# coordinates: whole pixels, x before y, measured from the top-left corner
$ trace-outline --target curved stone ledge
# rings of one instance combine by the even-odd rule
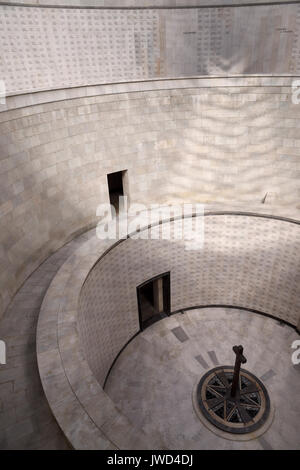
[[[96,84],[58,89],[32,90],[26,92],[7,94],[5,105],[0,103],[0,113],[6,111],[22,108],[30,108],[26,110],[20,110],[20,117],[14,114],[13,119],[31,114],[30,106],[33,106],[80,98],[86,98],[104,95],[111,95],[140,92],[165,90],[203,88],[254,87],[277,87],[290,88],[284,91],[290,93],[293,81],[299,79],[300,75],[280,74],[268,74],[264,75],[258,74],[241,74],[216,76],[216,75],[180,78],[182,77],[155,79],[126,82],[103,84]]]
[[[235,6],[268,4],[272,4],[276,3],[280,4],[287,3],[295,3],[291,0],[281,0],[277,2],[273,0],[232,0],[228,1],[224,0],[144,0],[70,0],[72,1],[64,0],[7,0],[5,1],[0,1],[0,5],[9,5],[42,7],[63,8],[116,8],[121,9],[132,8],[136,9],[145,8],[197,8],[202,7],[204,8],[218,6]]]
[[[78,249],[61,268],[52,282],[43,302],[40,314],[37,331],[37,354],[39,370],[42,382],[47,399],[55,417],[66,436],[75,449],[145,449],[149,448],[147,437],[140,429],[136,429],[118,410],[102,388],[92,372],[84,354],[79,334],[77,320],[79,299],[82,287],[88,275],[98,261],[117,244],[112,240],[99,240],[94,236]],[[248,215],[270,218],[267,214],[252,213]],[[299,224],[298,220],[281,219],[295,224]],[[156,441],[155,436],[151,436],[151,448]],[[143,227],[148,228],[147,220],[145,215]],[[219,213],[207,211],[205,215],[211,215]],[[163,223],[169,220],[164,220],[156,223]],[[235,215],[242,215],[241,211]],[[224,214],[224,210],[218,214]],[[156,449],[160,448],[158,443]],[[229,212],[234,215],[233,211]]]

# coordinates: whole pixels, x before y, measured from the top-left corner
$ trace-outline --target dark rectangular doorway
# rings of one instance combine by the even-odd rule
[[[123,180],[125,172],[126,174],[126,169],[125,171],[120,171],[108,174],[107,173],[108,188],[109,192],[110,204],[114,206],[115,209],[117,214],[119,213],[119,197],[124,195]]]
[[[150,279],[137,287],[137,294],[140,325],[140,329],[143,330],[147,327],[170,314],[170,271]]]

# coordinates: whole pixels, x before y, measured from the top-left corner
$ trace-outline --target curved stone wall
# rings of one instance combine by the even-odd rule
[[[300,74],[299,46],[300,5],[294,3],[245,5],[243,1],[234,7],[234,2],[228,7],[215,7],[208,2],[177,2],[178,8],[170,8],[171,2],[153,2],[150,8],[139,7],[138,2],[117,2],[118,8],[110,9],[116,2],[72,2],[66,9],[67,2],[47,2],[37,5],[0,4],[0,39],[3,50],[3,56],[0,62],[0,79],[5,81],[7,94],[24,93],[43,89],[62,88],[94,84],[169,77],[180,77],[219,74]]]
[[[52,102],[52,94],[32,95],[32,105],[0,112],[0,135],[1,149],[0,172],[0,257],[2,269],[0,275],[0,315],[24,280],[49,254],[57,249],[71,237],[97,222],[96,211],[98,204],[109,201],[106,177],[107,173],[128,169],[129,193],[130,201],[147,204],[197,200],[204,203],[221,202],[261,203],[267,193],[265,203],[283,207],[284,216],[299,206],[300,181],[299,176],[299,128],[300,106],[294,105],[291,99],[291,78],[237,77],[231,78],[162,81],[79,89],[83,97],[64,99],[69,93],[52,92],[58,101]],[[16,101],[12,98],[6,101],[9,109]]]
[[[114,330],[115,312],[111,311],[110,317],[103,310],[103,305],[96,306],[98,300],[107,304],[111,299],[112,276],[108,270],[109,283],[101,285],[93,284],[97,277],[95,273],[101,271],[101,263],[111,256],[113,261],[115,250],[128,243],[129,255],[131,251],[132,238],[116,246],[114,240],[103,240],[93,236],[76,250],[62,266],[53,279],[44,299],[40,312],[37,330],[37,355],[39,371],[44,390],[52,412],[67,438],[75,449],[162,449],[156,431],[150,432],[136,426],[126,418],[107,395],[91,370],[89,362],[91,351],[85,351],[94,345],[97,350],[103,349],[104,363],[109,358],[110,350],[104,350],[104,345],[114,352],[118,341],[120,349],[126,339],[120,332],[126,321],[138,328],[136,315],[129,312],[128,320],[120,316],[121,307],[113,300],[120,322]],[[297,299],[299,295],[299,270],[292,252],[299,250],[299,223],[269,216],[262,213],[241,213],[229,212],[206,212],[204,217],[207,234],[211,235],[210,242],[204,245],[204,249],[195,254],[195,258],[192,265],[175,266],[173,284],[175,280],[180,290],[174,293],[175,302],[184,300],[184,287],[192,291],[191,286],[184,286],[185,276],[195,277],[195,272],[200,271],[200,277],[196,279],[202,296],[217,295],[225,285],[236,290],[224,294],[230,301],[243,300],[251,305],[269,307],[279,319],[300,320]],[[135,240],[142,256],[139,267],[146,276],[155,265],[159,270],[166,261],[165,256],[168,250],[173,257],[168,264],[173,266],[177,257],[175,247],[182,253],[182,245],[168,241],[156,246],[157,264],[144,256],[152,253],[153,245],[147,249]],[[81,308],[88,305],[94,318],[89,318],[97,329],[98,336],[96,345],[85,343],[84,320],[85,313]],[[147,212],[140,214],[140,227],[147,227],[141,234],[148,234],[148,223]],[[267,321],[262,323],[262,336],[267,338],[270,333]],[[263,287],[269,287],[279,301],[278,307],[268,291],[262,293]],[[209,271],[199,269],[198,262],[210,261]],[[124,291],[124,279],[122,279],[122,300],[133,291]],[[263,306],[255,296],[255,291],[262,295]],[[137,268],[137,256],[134,256],[132,268]],[[130,280],[135,281],[135,272],[129,272]],[[203,215],[189,219],[195,221],[203,220]],[[253,326],[250,312],[247,324]],[[221,246],[218,240],[221,231],[223,233]],[[230,264],[227,249],[229,247],[232,259]],[[219,282],[218,286],[212,286],[210,280]],[[88,289],[95,298],[87,298]],[[168,227],[169,219],[163,222],[163,227]],[[255,274],[264,282],[264,286],[260,284]],[[170,321],[177,326],[176,316]],[[197,315],[201,316],[202,309],[197,309]],[[255,260],[263,265],[253,265]],[[181,275],[183,283],[177,283]],[[171,245],[173,249],[166,248],[166,244]],[[246,290],[247,279],[251,281]],[[109,332],[111,341],[105,337]],[[219,309],[224,313],[228,309]],[[284,305],[286,299],[290,304]],[[162,219],[155,217],[156,222]],[[178,226],[177,222],[170,227]]]
[[[177,240],[176,236],[181,226],[181,220],[171,222],[172,240],[157,240],[161,226],[154,227],[148,239],[127,239],[116,246],[95,265],[89,274],[81,290],[78,314],[78,327],[85,356],[91,369],[99,383],[103,386],[107,374],[116,356],[124,346],[139,330],[139,322],[136,287],[148,279],[170,270],[171,282],[171,311],[186,309],[192,306],[227,305],[256,310],[276,317],[297,326],[299,318],[300,274],[298,255],[300,248],[300,228],[298,224],[281,220],[243,215],[208,215],[204,216],[204,244],[201,249],[187,250],[184,240]]]

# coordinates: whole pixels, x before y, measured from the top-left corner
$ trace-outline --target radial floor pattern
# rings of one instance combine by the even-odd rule
[[[228,308],[193,309],[174,315],[154,324],[141,333],[126,347],[117,360],[108,378],[105,389],[116,404],[129,420],[149,434],[149,440],[154,434],[160,441],[162,446],[167,449],[295,449],[300,445],[299,427],[300,417],[300,406],[298,398],[300,383],[300,366],[293,365],[291,358],[293,350],[290,345],[299,337],[294,329],[271,318],[241,310]],[[192,396],[195,386],[207,371],[219,365],[232,365],[235,359],[232,346],[236,344],[242,344],[247,361],[246,368],[260,379],[268,389],[272,405],[275,410],[273,422],[269,428],[263,435],[245,442],[239,442],[223,438],[215,434],[203,425],[193,408]]]

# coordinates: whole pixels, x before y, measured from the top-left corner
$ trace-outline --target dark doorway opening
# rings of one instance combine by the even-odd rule
[[[114,206],[115,209],[117,214],[118,214],[120,208],[119,205],[119,198],[120,196],[124,196],[123,181],[126,170],[124,171],[120,171],[108,174],[107,175],[108,187],[110,200],[110,204]]]
[[[147,327],[170,314],[170,271],[150,279],[137,287],[137,292],[139,315],[140,325],[140,329],[143,330]]]

